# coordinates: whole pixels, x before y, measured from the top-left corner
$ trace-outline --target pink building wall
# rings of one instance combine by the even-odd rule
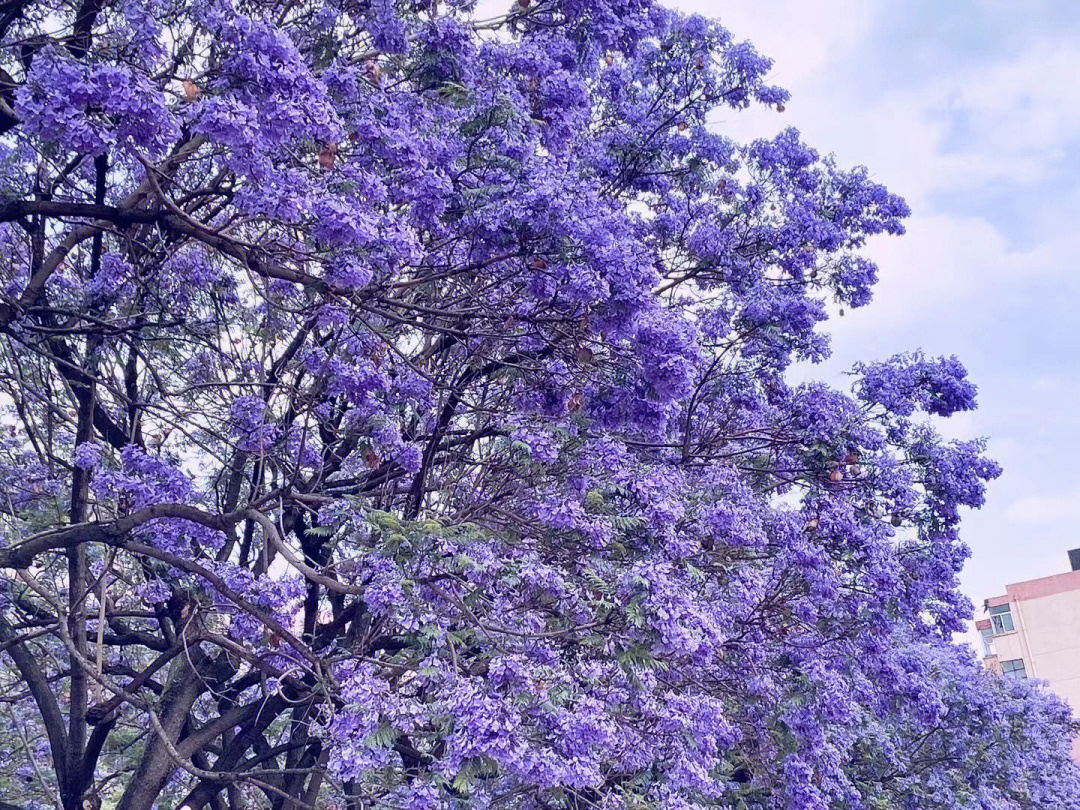
[[[1007,585],[1005,594],[987,599],[976,625],[980,631],[991,627],[989,608],[1009,605],[1013,627],[1012,631],[995,633],[989,640],[991,651],[984,659],[988,667],[1000,672],[1005,662],[1022,660],[1027,677],[1045,681],[1050,688],[1069,703],[1075,717],[1080,720],[1080,569],[1033,580]],[[1080,764],[1080,739],[1074,741],[1073,758]]]

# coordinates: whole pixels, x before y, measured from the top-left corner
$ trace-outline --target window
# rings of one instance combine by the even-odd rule
[[[1011,632],[1015,630],[1009,604],[989,608],[989,612],[994,635],[999,635]]]
[[[980,634],[984,651],[984,656],[988,657],[996,654],[995,651],[993,640],[994,633],[992,628],[987,628],[980,630]]]
[[[1026,679],[1027,677],[1025,665],[1023,659],[1015,659],[1001,662],[1002,671],[1005,676],[1021,680]]]

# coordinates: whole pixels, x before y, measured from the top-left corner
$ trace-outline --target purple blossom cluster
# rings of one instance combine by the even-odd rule
[[[168,110],[163,93],[145,76],[121,64],[104,64],[88,67],[55,46],[47,45],[35,54],[24,83],[20,85],[16,100],[16,111],[25,122],[26,131],[55,142],[65,150],[93,155],[101,154],[111,146],[136,145],[158,155],[178,136],[178,124]]]

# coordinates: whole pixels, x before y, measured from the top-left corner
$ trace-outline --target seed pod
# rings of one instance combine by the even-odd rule
[[[605,63],[609,66],[613,65],[614,61],[614,57],[611,53],[607,53],[604,58],[605,58]]]
[[[893,513],[891,517],[891,524],[894,526],[900,526],[902,522],[901,516],[897,513]]]
[[[594,357],[593,351],[586,346],[579,346],[575,351],[574,356],[578,363],[585,365],[590,365]]]
[[[814,530],[818,528],[819,522],[817,518],[811,518],[806,524],[806,530]]]
[[[323,146],[318,155],[319,166],[325,170],[329,170],[333,169],[338,148],[337,143],[328,143]]]
[[[776,106],[776,110],[781,113],[783,113],[786,109],[784,104],[782,103],[781,103]]]
[[[854,450],[849,450],[844,456],[842,460],[844,464],[857,464],[859,460],[858,454]]]
[[[201,91],[198,85],[190,79],[184,79],[182,83],[186,99],[188,102],[192,102],[198,99],[201,95]]]
[[[381,79],[381,68],[376,60],[369,60],[364,63],[364,68],[369,80],[373,83],[378,84]]]
[[[526,9],[529,7],[531,0],[517,0],[517,3],[521,9]]]
[[[834,483],[838,483],[842,482],[844,478],[843,474],[839,468],[832,470],[829,474],[829,480]]]

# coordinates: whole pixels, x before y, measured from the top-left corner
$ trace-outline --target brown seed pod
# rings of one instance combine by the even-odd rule
[[[590,365],[594,358],[594,352],[586,346],[580,346],[575,350],[574,357],[577,362],[583,365]]]
[[[188,102],[192,102],[198,99],[201,94],[201,90],[197,84],[190,79],[184,79],[182,83],[186,99]]]
[[[834,483],[838,483],[842,482],[844,478],[843,474],[839,468],[832,470],[829,474],[829,480]]]
[[[369,80],[373,83],[378,84],[381,79],[382,70],[378,63],[374,60],[369,60],[364,63],[364,68]]]
[[[319,166],[325,170],[329,170],[333,169],[335,162],[336,154],[339,146],[335,143],[324,144],[318,155]]]

